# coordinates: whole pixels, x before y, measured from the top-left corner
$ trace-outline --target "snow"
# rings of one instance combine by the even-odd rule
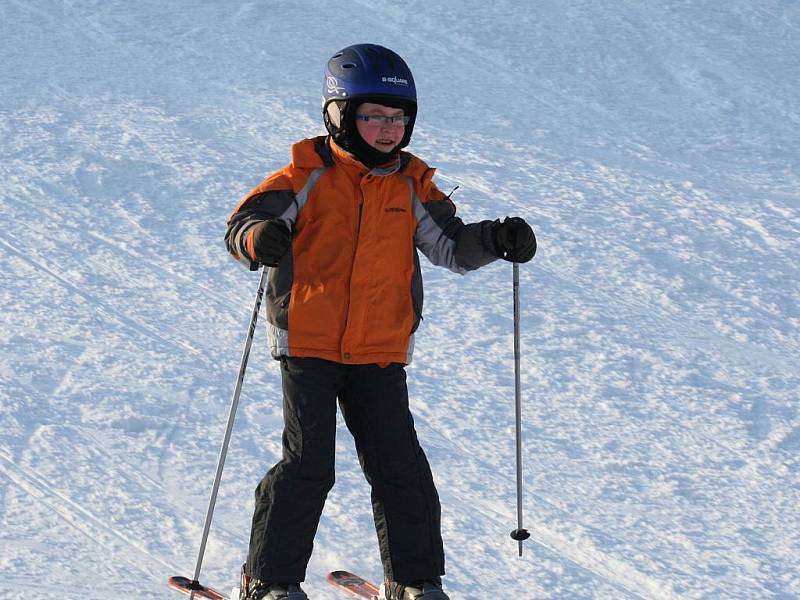
[[[800,359],[800,5],[789,0],[709,2],[455,1],[266,2],[5,0],[0,12],[0,598],[177,598],[164,584],[168,575],[193,573],[208,498],[257,280],[223,252],[224,219],[238,199],[267,173],[287,162],[292,141],[324,132],[319,112],[322,67],[331,53],[353,42],[376,41],[399,51],[414,70],[422,105],[411,149],[431,164],[467,221],[521,214],[534,224],[541,247],[535,260],[521,269],[524,424],[525,525],[532,533],[521,559],[508,533],[515,527],[511,266],[500,262],[463,278],[425,264],[426,310],[409,376],[418,432],[432,464],[443,502],[448,589],[455,600],[477,600],[496,590],[519,599],[800,598]],[[258,327],[201,579],[225,591],[234,584],[245,556],[255,485],[279,454],[281,421],[279,375]],[[367,492],[344,426],[337,443],[337,484],[326,505],[306,586],[314,600],[338,597],[323,581],[326,571],[345,567],[375,580],[381,576]]]

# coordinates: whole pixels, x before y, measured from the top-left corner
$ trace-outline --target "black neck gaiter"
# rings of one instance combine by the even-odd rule
[[[370,169],[389,162],[395,159],[397,155],[396,151],[385,153],[374,148],[367,144],[356,130],[351,137],[355,139],[348,140],[350,148],[345,148],[350,152],[362,163]]]

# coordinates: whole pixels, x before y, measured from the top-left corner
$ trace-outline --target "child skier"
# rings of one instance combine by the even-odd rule
[[[520,217],[466,224],[455,215],[454,203],[432,183],[433,170],[420,159],[401,150],[409,143],[417,114],[416,89],[410,69],[399,55],[377,44],[357,44],[341,50],[328,61],[324,80],[323,117],[329,134],[293,144],[291,163],[268,177],[241,201],[228,220],[226,246],[232,255],[253,270],[268,264],[267,311],[271,354],[281,362],[284,410],[283,457],[258,484],[246,570],[250,583],[245,593],[248,600],[308,600],[301,588],[323,506],[333,482],[337,399],[371,489],[373,511],[386,582],[382,591],[388,600],[448,600],[440,582],[445,570],[438,497],[427,459],[419,444],[409,409],[405,367],[411,360],[414,335],[422,316],[423,288],[417,249],[433,263],[463,274],[499,259],[527,263],[537,249],[532,228]]]

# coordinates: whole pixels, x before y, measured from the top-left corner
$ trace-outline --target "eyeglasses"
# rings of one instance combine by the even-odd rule
[[[410,116],[397,116],[375,115],[357,115],[354,117],[358,120],[364,121],[366,125],[373,127],[394,127],[398,128],[409,125],[410,120]]]

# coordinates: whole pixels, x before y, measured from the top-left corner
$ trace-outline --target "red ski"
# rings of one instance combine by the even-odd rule
[[[379,587],[355,574],[345,571],[338,570],[328,574],[327,579],[333,586],[348,593],[352,596],[356,596],[370,600],[379,600],[380,596],[380,591]]]
[[[190,596],[193,591],[195,598],[211,600],[228,600],[226,596],[219,592],[213,589],[192,581],[189,578],[181,576],[173,576],[168,579],[168,586],[173,589]]]

